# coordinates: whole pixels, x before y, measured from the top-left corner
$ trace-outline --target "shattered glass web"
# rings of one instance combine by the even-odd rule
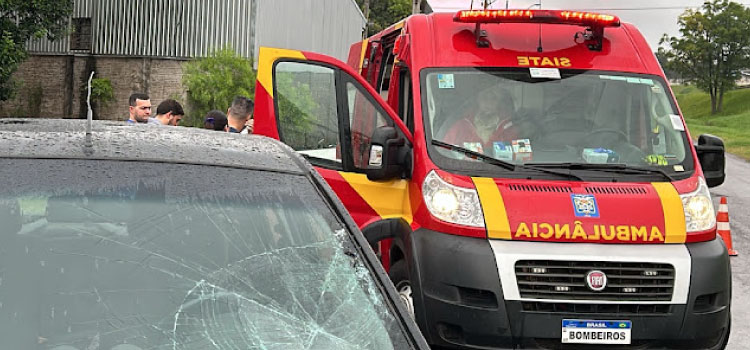
[[[39,169],[0,186],[16,193],[1,195],[0,217],[16,209],[24,212],[20,229],[12,233],[14,225],[4,218],[0,228],[0,334],[5,344],[19,350],[40,348],[60,350],[219,349],[397,349],[409,347],[400,327],[367,270],[351,248],[350,238],[310,186],[301,186],[304,177],[237,170],[162,164],[157,167],[99,162],[97,175],[83,176],[73,169],[83,164],[56,165],[69,184],[39,177]],[[230,190],[206,189],[204,178],[227,178]]]

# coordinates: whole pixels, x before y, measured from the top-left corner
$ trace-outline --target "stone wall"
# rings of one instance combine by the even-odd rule
[[[151,58],[131,58],[78,55],[74,56],[31,56],[20,65],[13,78],[20,83],[16,98],[0,103],[0,117],[86,118],[85,91],[81,89],[86,84],[90,71],[96,71],[95,78],[105,78],[110,80],[114,91],[115,101],[97,109],[95,115],[95,119],[125,120],[128,116],[128,99],[131,94],[137,92],[144,92],[150,95],[154,113],[158,104],[164,99],[173,98],[184,104],[186,100],[186,92],[181,83],[182,77],[182,69],[186,61]]]

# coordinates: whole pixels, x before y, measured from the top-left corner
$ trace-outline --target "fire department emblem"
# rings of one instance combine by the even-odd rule
[[[598,208],[595,197],[592,195],[579,195],[573,194],[571,196],[574,207],[574,210],[576,217],[582,217],[599,218],[599,213]]]
[[[587,285],[591,290],[596,291],[601,291],[605,288],[607,283],[607,279],[606,274],[601,271],[596,270],[588,272],[586,276],[586,281]]]

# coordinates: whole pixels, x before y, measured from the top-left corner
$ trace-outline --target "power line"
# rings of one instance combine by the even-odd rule
[[[594,11],[638,11],[661,10],[681,10],[693,8],[699,8],[703,5],[697,5],[695,6],[674,6],[652,7],[628,8],[595,8],[579,9],[577,10]],[[737,3],[745,6],[750,6],[750,3]]]

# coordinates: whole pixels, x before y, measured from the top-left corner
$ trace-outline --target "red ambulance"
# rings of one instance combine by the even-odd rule
[[[484,349],[647,349],[724,349],[730,332],[731,273],[725,247],[717,236],[714,210],[708,189],[724,182],[724,148],[721,139],[703,134],[694,145],[662,70],[647,43],[635,27],[609,15],[568,11],[534,10],[470,10],[447,14],[415,15],[353,46],[347,64],[316,53],[266,48],[260,50],[254,132],[282,140],[310,160],[335,191],[377,252],[428,341],[436,346]]]

